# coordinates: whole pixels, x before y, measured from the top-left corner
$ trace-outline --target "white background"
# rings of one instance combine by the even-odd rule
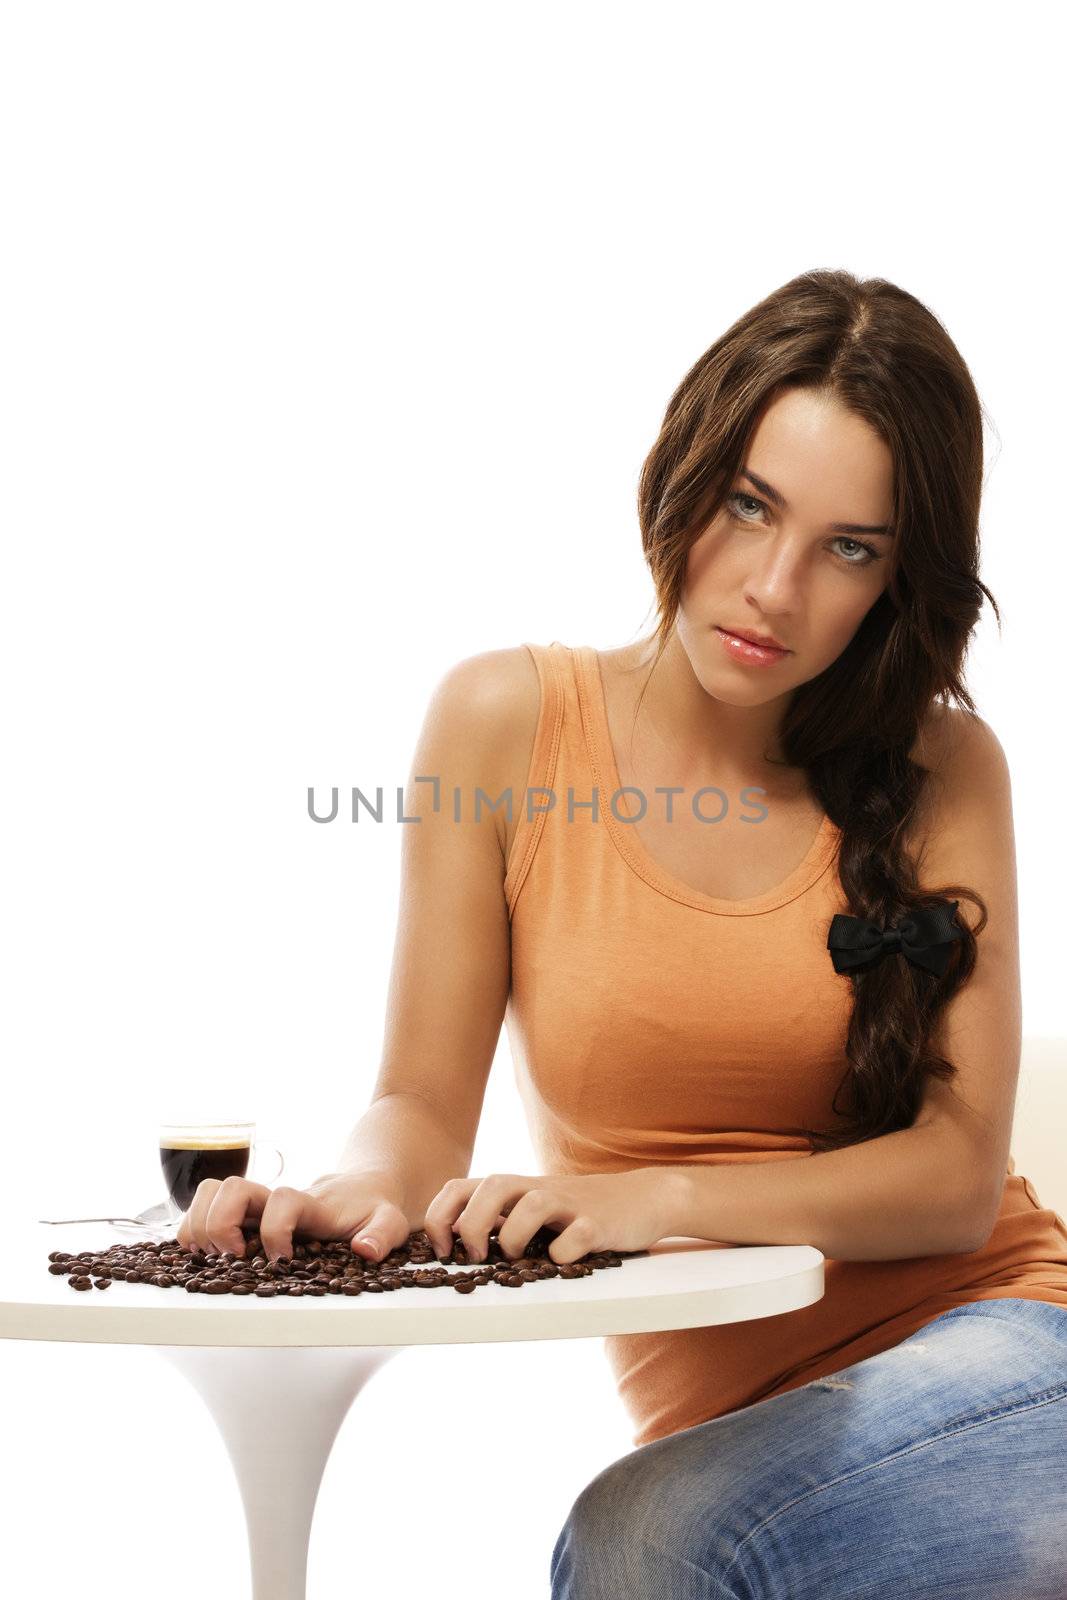
[[[375,1081],[396,912],[400,833],[396,822],[312,824],[306,789],[402,787],[431,688],[459,658],[528,640],[617,647],[651,627],[653,592],[640,552],[634,491],[670,392],[695,359],[744,309],[803,269],[827,265],[894,279],[941,316],[969,364],[989,418],[982,574],[1003,609],[980,624],[968,682],[1013,764],[1027,1033],[1058,1033],[1062,979],[1059,751],[1065,572],[1063,513],[1052,475],[1061,457],[1063,348],[1059,85],[1044,7],[610,4],[162,4],[6,5],[0,23],[2,666],[4,1216],[7,1222],[140,1208],[161,1197],[154,1128],[159,1116],[249,1117],[287,1153],[286,1180],[300,1186],[333,1167]],[[550,1549],[574,1497],[595,1472],[630,1448],[630,1429],[598,1340],[409,1351],[384,1367],[347,1418],[321,1486],[308,1595],[547,1596]],[[104,1581],[110,1596],[186,1597],[190,1578],[165,1549],[193,1539],[204,1595],[249,1592],[241,1507],[225,1450],[181,1376],[149,1350],[2,1344],[4,1585],[13,1593],[69,1594]],[[534,1169],[502,1036],[471,1172]],[[386,1575],[412,1546],[441,1570]]]

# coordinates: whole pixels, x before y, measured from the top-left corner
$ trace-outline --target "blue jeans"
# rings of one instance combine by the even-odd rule
[[[1019,1297],[971,1302],[945,1312],[893,1347],[833,1374],[635,1449],[600,1472],[578,1495],[550,1558],[552,1600],[955,1600],[1067,1600],[1067,1307]]]

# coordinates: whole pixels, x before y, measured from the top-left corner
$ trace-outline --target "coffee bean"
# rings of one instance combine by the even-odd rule
[[[591,1252],[579,1262],[559,1265],[547,1253],[558,1234],[544,1227],[528,1241],[524,1254],[513,1261],[502,1252],[497,1236],[490,1236],[484,1263],[469,1264],[462,1241],[456,1238],[449,1253],[439,1262],[423,1230],[417,1230],[378,1263],[353,1255],[348,1240],[313,1240],[292,1245],[292,1254],[269,1261],[258,1232],[245,1230],[245,1252],[187,1250],[175,1240],[150,1242],[143,1245],[114,1245],[102,1252],[50,1252],[47,1270],[57,1276],[66,1276],[72,1288],[107,1288],[112,1281],[180,1288],[191,1294],[309,1298],[326,1296],[392,1293],[411,1288],[452,1288],[463,1295],[492,1282],[515,1289],[544,1278],[582,1278],[599,1268],[621,1265],[626,1253],[611,1251]],[[472,1269],[450,1274],[446,1265]]]

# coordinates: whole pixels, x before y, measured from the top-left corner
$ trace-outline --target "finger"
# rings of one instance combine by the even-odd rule
[[[512,1207],[497,1236],[502,1253],[513,1260],[525,1255],[531,1239],[547,1221],[556,1226],[572,1220],[575,1212],[562,1206],[560,1197],[543,1188],[531,1188]],[[550,1247],[549,1255],[555,1260],[559,1260]]]
[[[270,1191],[266,1186],[237,1176],[230,1176],[223,1180],[213,1196],[208,1210],[205,1227],[210,1244],[218,1251],[231,1251],[239,1257],[244,1257],[246,1244],[241,1225],[246,1218],[259,1219]]]
[[[313,1235],[321,1236],[328,1223],[324,1203],[306,1192],[290,1187],[280,1187],[268,1192],[260,1220],[260,1237],[264,1254],[272,1264],[282,1255],[293,1259],[293,1233],[301,1228]]]
[[[210,1249],[206,1228],[207,1215],[215,1194],[221,1185],[221,1179],[204,1179],[198,1185],[188,1212],[183,1222],[186,1236],[183,1240],[189,1249]]]
[[[483,1179],[458,1215],[455,1224],[462,1238],[469,1260],[482,1262],[488,1255],[488,1234],[504,1207],[513,1208],[536,1180],[516,1174],[500,1174]]]
[[[406,1214],[393,1201],[381,1200],[367,1216],[358,1223],[350,1244],[353,1253],[365,1258],[381,1260],[399,1245],[407,1242],[410,1230]]]
[[[481,1180],[468,1178],[458,1178],[447,1181],[427,1207],[424,1215],[423,1228],[439,1259],[450,1253],[453,1247],[452,1229],[456,1218],[478,1186]]]
[[[583,1214],[578,1216],[563,1229],[549,1247],[549,1257],[559,1265],[574,1263],[591,1251],[605,1247],[602,1238],[602,1229],[593,1218]]]

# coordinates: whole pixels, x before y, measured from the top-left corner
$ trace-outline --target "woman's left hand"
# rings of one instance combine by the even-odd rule
[[[556,1264],[572,1264],[590,1251],[611,1250],[631,1252],[644,1250],[669,1234],[676,1175],[653,1168],[641,1168],[614,1174],[525,1176],[499,1173],[482,1179],[459,1178],[448,1181],[425,1209],[424,1229],[439,1258],[451,1252],[454,1230],[459,1233],[471,1261],[483,1261],[487,1254],[489,1233],[497,1231],[501,1250],[510,1260],[522,1257],[530,1240],[543,1225],[559,1232],[547,1253]]]

